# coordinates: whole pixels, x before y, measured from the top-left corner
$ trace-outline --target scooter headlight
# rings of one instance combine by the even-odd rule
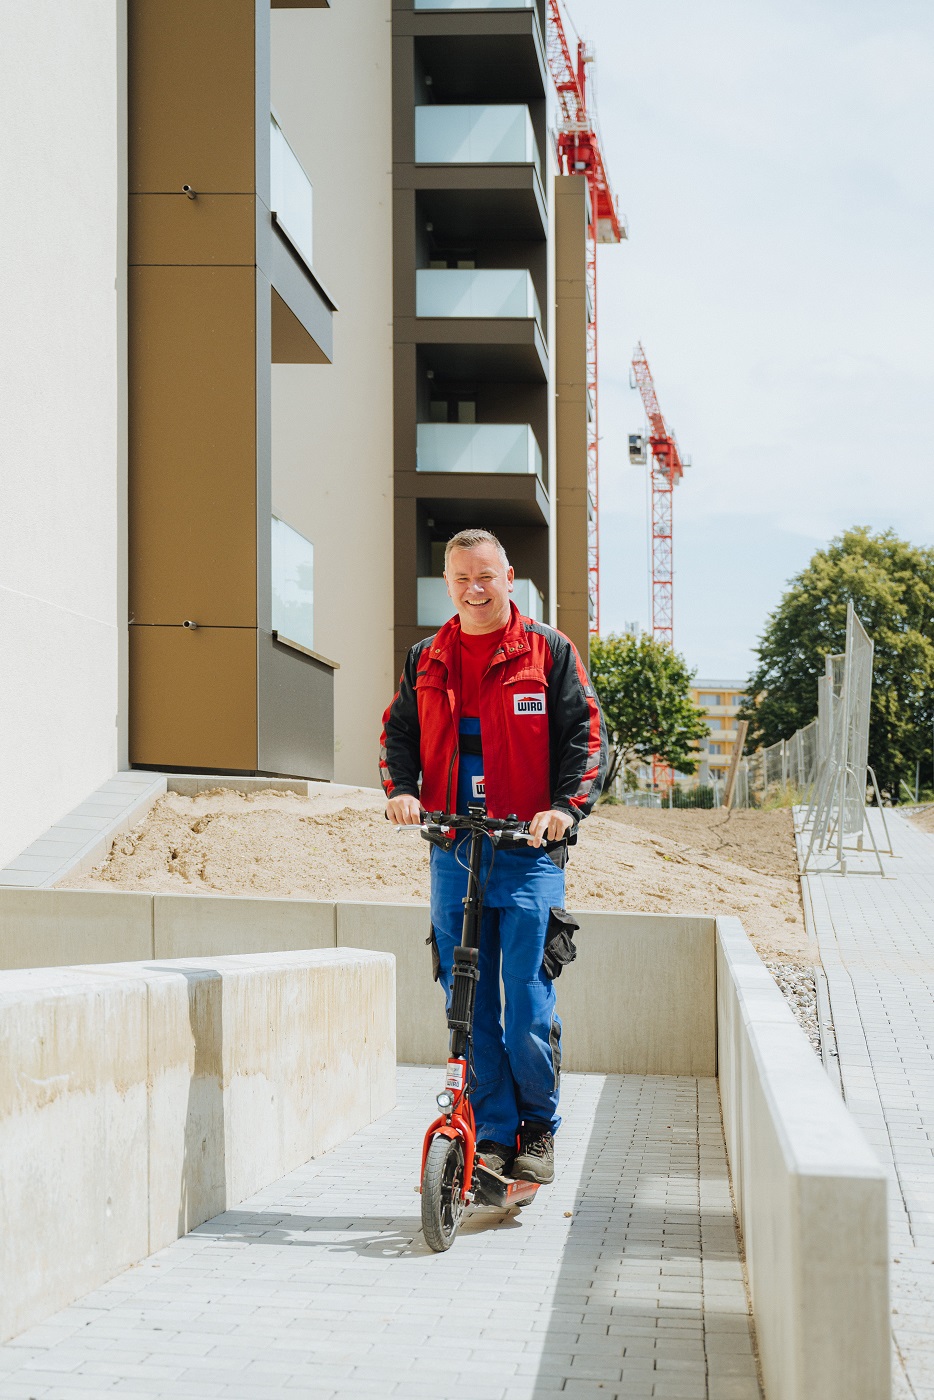
[[[437,1105],[440,1111],[444,1113],[448,1113],[453,1109],[454,1099],[450,1091],[446,1089],[438,1093],[436,1100]]]

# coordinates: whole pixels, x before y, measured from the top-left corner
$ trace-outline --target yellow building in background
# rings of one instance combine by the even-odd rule
[[[745,681],[733,679],[696,679],[690,690],[692,700],[706,713],[709,733],[704,755],[693,778],[688,780],[691,785],[725,780],[736,735],[736,715],[746,699]]]

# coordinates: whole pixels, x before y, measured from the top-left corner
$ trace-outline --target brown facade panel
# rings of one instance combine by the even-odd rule
[[[555,427],[557,499],[554,506],[557,525],[557,581],[558,627],[573,640],[586,663],[589,651],[587,438],[586,367],[586,226],[587,212],[585,180],[580,176],[558,176],[555,181],[555,249],[556,283],[555,360],[557,397]]]
[[[252,193],[255,189],[255,112],[252,99],[256,84],[256,0],[128,0],[129,187],[131,192],[176,192],[187,183],[199,193]]]
[[[256,259],[255,234],[255,197],[251,195],[199,195],[194,200],[180,194],[136,194],[129,197],[129,265],[252,265]]]
[[[232,770],[251,772],[257,770],[256,685],[256,633],[252,629],[159,627],[133,625],[130,629],[130,685],[134,700],[130,717],[130,762],[138,765],[199,768],[203,771]]]
[[[175,625],[188,618],[205,625],[256,626],[256,452],[255,271],[251,268],[132,268],[129,280],[130,615],[138,622]]]

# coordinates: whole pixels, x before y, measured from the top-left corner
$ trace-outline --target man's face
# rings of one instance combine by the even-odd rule
[[[509,598],[513,586],[514,569],[505,566],[495,545],[483,544],[470,549],[455,549],[451,551],[444,575],[450,597],[455,604],[463,631],[476,634],[497,630],[508,622],[510,609]]]

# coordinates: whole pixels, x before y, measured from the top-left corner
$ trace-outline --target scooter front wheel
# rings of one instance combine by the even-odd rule
[[[432,1142],[426,1158],[421,1191],[421,1220],[426,1242],[434,1252],[444,1252],[452,1245],[464,1213],[465,1203],[462,1196],[464,1168],[463,1142],[459,1139],[437,1134]]]

